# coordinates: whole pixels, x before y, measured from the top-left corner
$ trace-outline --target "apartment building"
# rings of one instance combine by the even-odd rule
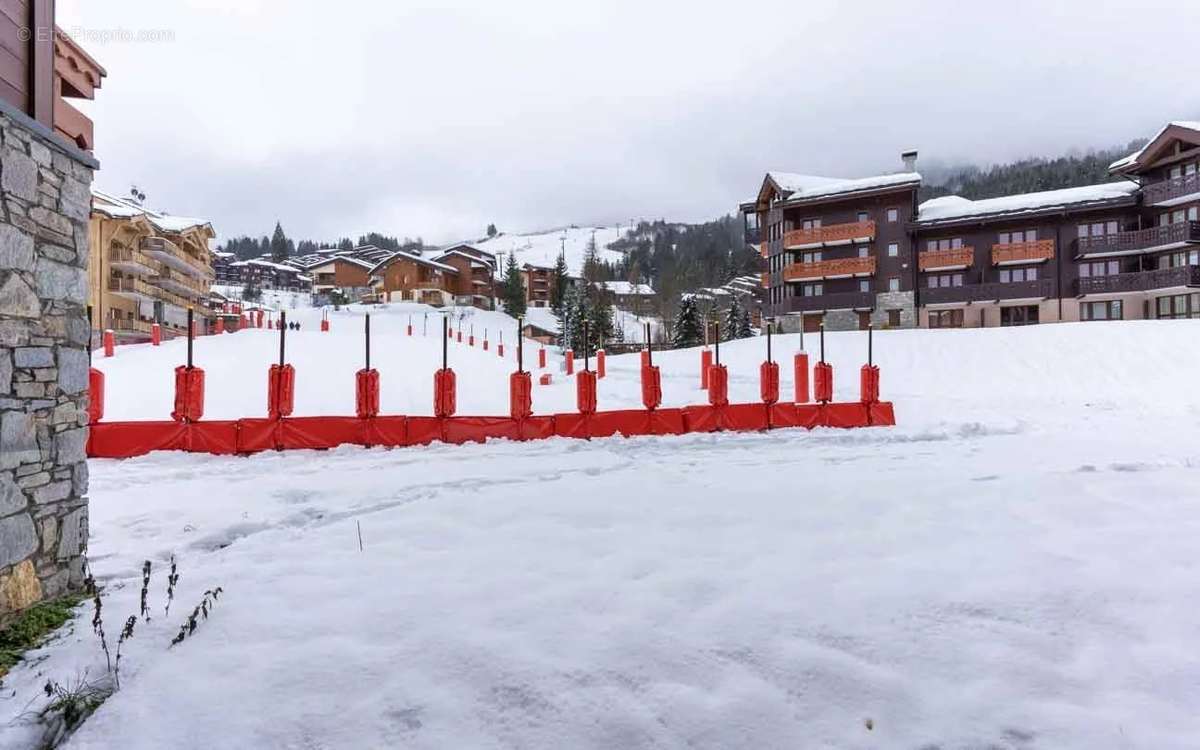
[[[1045,322],[1200,317],[1200,122],[1173,122],[1164,127],[1143,149],[1111,165],[1112,183],[976,200],[949,195],[916,204],[921,177],[915,170],[915,151],[904,154],[905,172],[855,180],[842,180],[772,172],[764,180],[757,199],[741,207],[753,224],[768,270],[761,279],[767,294],[765,311],[789,329],[826,327],[837,330],[875,326],[932,328],[1029,325]]]
[[[632,313],[636,315],[649,315],[653,312],[656,292],[649,284],[624,281],[603,281],[593,283],[601,297],[620,310]]]
[[[187,310],[193,307],[203,323],[211,286],[215,277],[209,243],[216,236],[213,228],[207,220],[167,215],[149,209],[135,202],[93,189],[89,233],[89,304],[92,308],[94,337],[106,329],[112,329],[120,340],[135,341],[149,339],[152,324],[158,323],[166,334],[186,332]]]
[[[552,267],[527,264],[522,267],[520,272],[526,295],[526,302],[528,307],[550,307],[550,290],[554,271]]]
[[[455,283],[451,278],[459,272],[454,266],[429,259],[407,252],[399,251],[393,253],[375,265],[369,275],[373,291],[380,300],[394,302],[409,301],[441,306],[453,304],[454,300],[453,290]]]
[[[447,277],[450,286],[448,290],[452,293],[456,304],[473,306],[485,310],[492,310],[495,306],[495,279],[498,264],[496,256],[468,244],[460,244],[445,249],[433,257],[434,261],[453,267],[457,272]]]

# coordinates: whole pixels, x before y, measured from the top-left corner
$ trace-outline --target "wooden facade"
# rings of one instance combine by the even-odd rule
[[[454,267],[405,252],[396,252],[373,268],[370,274],[372,288],[381,301],[395,302],[404,301],[418,302],[435,306],[447,306],[454,302],[452,275],[458,274]]]
[[[0,98],[79,149],[90,152],[94,147],[94,126],[90,119],[69,103],[69,99],[92,99],[107,73],[105,69],[55,25],[54,0],[0,0]]]

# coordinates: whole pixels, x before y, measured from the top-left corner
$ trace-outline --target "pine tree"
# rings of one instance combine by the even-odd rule
[[[749,338],[753,336],[751,313],[748,308],[743,307],[741,317],[738,326],[738,338]]]
[[[698,346],[703,343],[704,337],[702,322],[694,298],[690,296],[684,296],[681,301],[678,313],[672,330],[672,343],[674,348],[684,348]]]
[[[589,238],[586,246],[582,274],[589,287],[593,287],[596,282],[603,280],[604,272],[599,257],[597,244],[594,233]]]
[[[564,350],[572,348],[572,335],[575,325],[574,317],[576,306],[575,289],[567,289],[561,301],[560,310],[554,315],[559,323],[558,345]]]
[[[505,279],[503,284],[502,295],[506,313],[510,316],[516,318],[523,316],[527,307],[525,290],[519,267],[518,268],[514,254],[510,252],[506,264]]]
[[[498,229],[494,223],[489,223],[486,230],[488,238],[494,238],[498,233]]]
[[[568,284],[568,272],[564,255],[560,252],[552,271],[550,287],[550,305],[556,317],[561,319],[564,307],[564,299]]]
[[[578,353],[582,353],[587,344],[584,335],[584,327],[586,322],[590,325],[590,305],[586,295],[580,293],[578,289],[572,288],[571,293],[571,310],[570,314],[571,324],[570,335],[572,348]]]
[[[743,313],[743,309],[736,294],[731,295],[731,301],[726,313],[722,333],[722,339],[726,341],[734,340],[743,337],[740,335]]]
[[[603,348],[613,335],[613,320],[610,306],[602,301],[592,304],[589,311],[589,333],[593,350]]]
[[[277,222],[273,235],[269,243],[269,250],[271,257],[274,262],[281,263],[289,257],[289,242],[282,228],[281,223]]]

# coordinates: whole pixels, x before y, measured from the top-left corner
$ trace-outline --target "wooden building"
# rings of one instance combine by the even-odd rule
[[[149,337],[152,324],[158,323],[167,335],[186,330],[187,310],[194,307],[202,319],[214,277],[209,243],[216,236],[212,227],[206,220],[160,214],[136,203],[94,190],[89,228],[89,303],[93,311],[93,336],[106,329],[112,329],[121,340],[143,340]]]
[[[653,313],[656,292],[649,284],[639,283],[633,283],[626,281],[601,281],[593,284],[603,299],[620,310],[637,315],[649,315]]]
[[[448,277],[450,286],[449,290],[454,296],[455,304],[468,305],[487,310],[495,309],[495,279],[497,271],[497,259],[495,255],[468,244],[459,244],[446,249],[432,259],[437,262],[453,267],[457,272]]]
[[[553,268],[549,267],[530,264],[525,264],[520,271],[523,285],[526,293],[526,302],[528,307],[550,307],[550,288],[553,275]]]
[[[457,283],[451,278],[459,272],[453,266],[399,250],[392,254],[371,269],[370,278],[373,291],[381,301],[395,302],[404,301],[418,302],[436,306],[446,306],[454,303],[453,289]]]

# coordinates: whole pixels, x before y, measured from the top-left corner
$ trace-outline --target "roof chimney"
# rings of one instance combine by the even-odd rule
[[[911,173],[916,171],[916,164],[918,156],[918,150],[911,150],[902,153],[901,158],[904,165],[904,171]]]

